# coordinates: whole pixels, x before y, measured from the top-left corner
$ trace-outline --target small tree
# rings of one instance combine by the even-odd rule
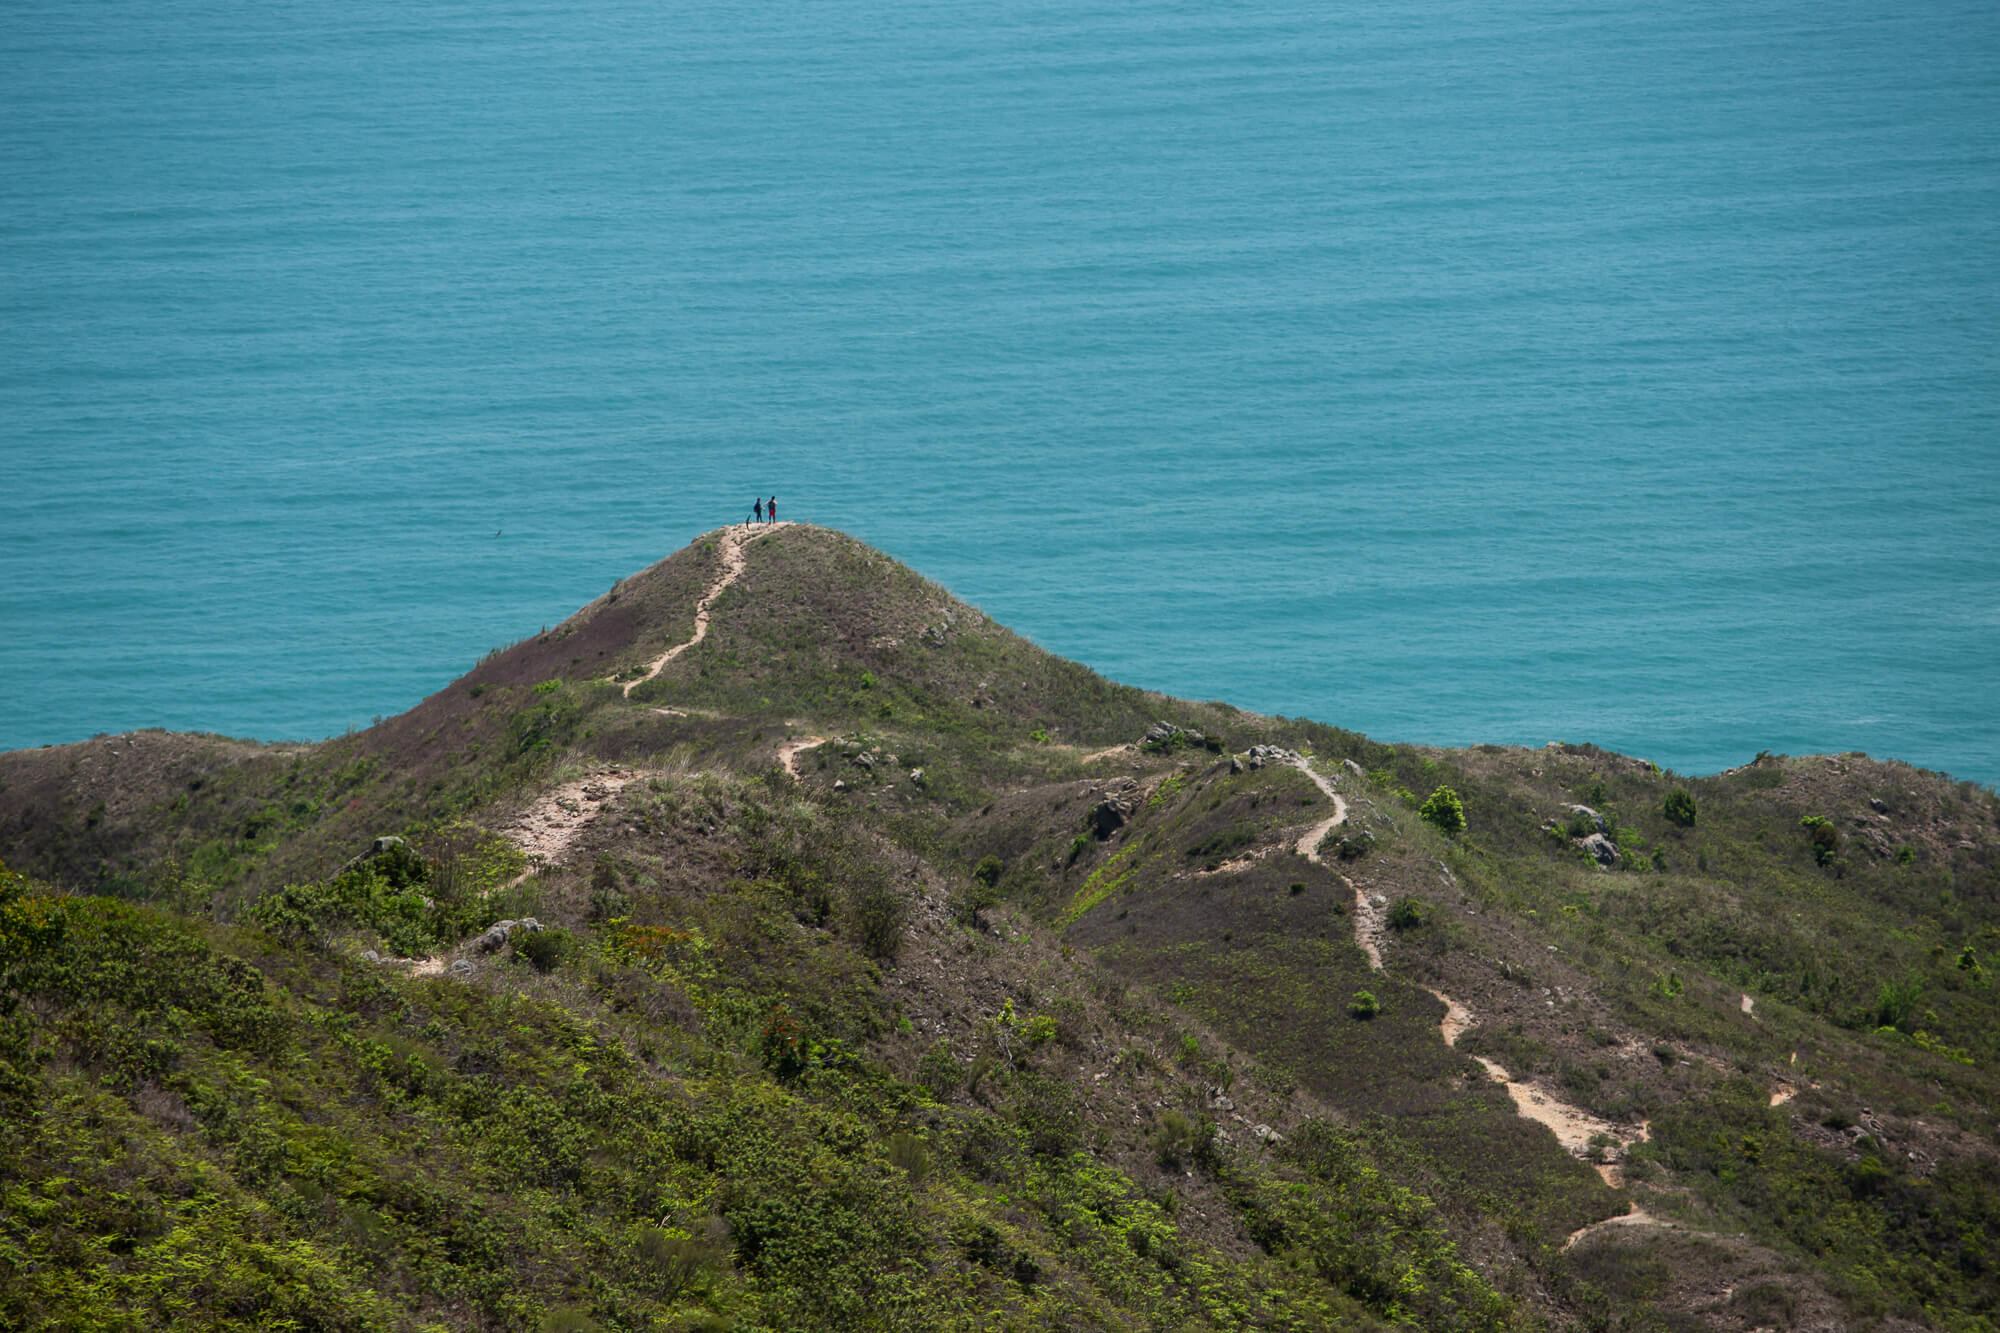
[[[1448,836],[1454,836],[1463,831],[1466,825],[1463,803],[1455,791],[1447,786],[1439,786],[1420,808],[1419,813],[1422,818],[1431,823]]]
[[[1696,822],[1696,805],[1690,793],[1683,789],[1676,788],[1667,793],[1663,803],[1663,814],[1667,820],[1683,827],[1692,827]]]
[[[1371,1019],[1378,1015],[1381,1008],[1379,1000],[1369,990],[1356,991],[1349,1007],[1350,1014],[1357,1019]]]
[[[1404,897],[1394,904],[1387,918],[1387,924],[1398,931],[1418,928],[1426,924],[1429,914],[1427,905],[1421,900],[1413,897]]]
[[[1922,994],[1922,986],[1914,976],[1899,982],[1884,982],[1878,992],[1871,1016],[1878,1028],[1886,1027],[1907,1030]]]
[[[1838,831],[1832,820],[1820,815],[1807,815],[1800,820],[1801,827],[1807,828],[1816,862],[1822,866],[1827,866],[1837,857],[1840,841]]]

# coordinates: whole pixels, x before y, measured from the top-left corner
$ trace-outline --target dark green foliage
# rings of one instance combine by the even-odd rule
[[[1215,1122],[1206,1113],[1190,1117],[1174,1109],[1162,1112],[1152,1134],[1151,1143],[1155,1159],[1164,1170],[1178,1171],[1191,1166],[1214,1172],[1222,1168],[1222,1159],[1217,1147]]]
[[[857,886],[853,893],[853,912],[857,933],[863,946],[871,956],[887,962],[895,959],[901,948],[908,909],[905,898],[884,880],[874,879]]]
[[[523,932],[515,936],[513,947],[516,954],[526,960],[536,971],[544,973],[551,972],[571,957],[576,949],[569,931],[559,929],[549,929],[537,932]]]
[[[954,895],[953,904],[955,914],[961,923],[977,927],[984,925],[984,914],[1002,900],[996,874],[990,878],[977,874]],[[997,858],[987,857],[987,861],[997,866]]]
[[[1388,927],[1400,931],[1412,930],[1424,926],[1429,919],[1431,910],[1428,904],[1414,897],[1406,897],[1398,900],[1391,908],[1387,918]]]
[[[1664,1112],[1654,1120],[1654,1140],[1642,1152],[1671,1166],[1734,1225],[1750,1224],[1792,1252],[1817,1256],[1852,1298],[1879,1312],[1898,1311],[1903,1318],[1922,1320],[1919,1292],[1983,1291],[1975,1310],[1993,1311],[1991,1241],[2000,1225],[2000,1169],[1990,1158],[1943,1163],[1921,1182],[1870,1153],[1850,1162],[1797,1136],[1784,1112],[1768,1107],[1761,1087],[1735,1080],[1708,1097]]]
[[[1835,861],[1840,847],[1840,838],[1837,828],[1830,819],[1819,815],[1806,815],[1799,822],[1807,831],[1816,863],[1825,867]]]
[[[1448,836],[1455,836],[1466,828],[1466,818],[1463,804],[1457,793],[1449,786],[1438,786],[1419,808],[1419,815]]]
[[[915,1081],[936,1100],[948,1100],[965,1085],[965,1071],[953,1054],[949,1041],[941,1039],[929,1048],[919,1062],[916,1071]]]
[[[1024,1132],[1030,1151],[1040,1156],[1063,1156],[1079,1147],[1084,1123],[1082,1107],[1075,1091],[1066,1083],[1034,1073],[1024,1073],[1015,1078],[1009,1097],[1010,1111]]]
[[[903,1171],[913,1186],[921,1184],[928,1175],[930,1168],[930,1155],[924,1140],[906,1130],[889,1135],[884,1144],[885,1155],[890,1164]]]
[[[1515,1324],[1507,1302],[1483,1285],[1460,1260],[1431,1201],[1392,1183],[1371,1164],[1358,1139],[1323,1121],[1309,1121],[1296,1131],[1283,1152],[1306,1173],[1310,1185],[1260,1189],[1250,1210],[1252,1236],[1268,1251],[1300,1257],[1325,1281],[1350,1294],[1387,1319],[1429,1329],[1503,1329]]]
[[[1909,1030],[1923,992],[1923,986],[1914,976],[1897,981],[1884,982],[1877,992],[1872,1011],[1872,1021],[1875,1026]]]
[[[249,908],[249,918],[286,940],[324,943],[335,930],[354,929],[375,932],[389,950],[404,957],[429,953],[479,930],[493,919],[491,892],[510,877],[523,858],[499,840],[455,824],[429,832],[436,859],[426,859],[401,840],[390,844],[383,852],[322,882],[285,885],[264,895]]]
[[[1663,800],[1662,813],[1669,822],[1684,827],[1694,827],[1697,815],[1696,804],[1691,794],[1685,788],[1674,788],[1667,793]]]
[[[1349,1012],[1353,1017],[1366,1020],[1376,1017],[1381,1011],[1380,1001],[1372,992],[1365,990],[1356,991],[1349,1005]]]

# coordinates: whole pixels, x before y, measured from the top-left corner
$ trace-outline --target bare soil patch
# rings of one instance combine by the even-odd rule
[[[657,775],[651,772],[603,766],[547,790],[497,830],[538,865],[562,864],[576,840],[611,804],[624,787]]]
[[[797,737],[787,741],[779,747],[778,756],[780,764],[795,782],[803,780],[797,764],[798,756],[803,752],[825,743],[827,738],[818,736]]]

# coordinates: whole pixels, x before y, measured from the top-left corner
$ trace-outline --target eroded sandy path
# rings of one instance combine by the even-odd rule
[[[1588,1153],[1593,1137],[1604,1136],[1618,1143],[1620,1150],[1647,1135],[1644,1126],[1636,1132],[1616,1126],[1564,1102],[1534,1083],[1518,1082],[1498,1062],[1474,1056],[1487,1075],[1504,1085],[1519,1114],[1549,1127],[1565,1150],[1581,1158]],[[1356,939],[1375,970],[1384,970],[1380,944],[1386,927],[1382,905],[1342,876],[1354,896]],[[1347,806],[1328,779],[1313,771],[1302,758],[1293,762],[1335,804],[1335,815],[1309,829],[1301,838],[1296,849],[1310,861],[1323,864],[1318,848],[1326,836],[1347,818]],[[1447,1044],[1453,1046],[1475,1020],[1468,1009],[1440,991],[1429,990],[1447,1009],[1439,1028]],[[1616,1165],[1601,1162],[1596,1168],[1609,1185],[1620,1184]]]
[[[541,793],[526,808],[496,830],[526,854],[533,865],[553,865],[565,860],[574,842],[626,787],[657,775],[647,771],[605,765]]]
[[[1381,947],[1387,929],[1385,904],[1376,900],[1343,875],[1341,881],[1353,895],[1356,939],[1375,970],[1384,970],[1384,965]],[[1456,1004],[1441,996],[1450,1008]],[[1461,1006],[1457,1012],[1465,1013]],[[1448,1036],[1448,1043],[1454,1039]]]
[[[779,747],[778,756],[780,763],[795,782],[802,781],[802,776],[797,765],[798,757],[801,753],[825,743],[827,738],[816,736],[792,738]]]
[[[1498,1062],[1477,1055],[1473,1057],[1491,1078],[1503,1084],[1520,1115],[1546,1125],[1571,1155],[1587,1156],[1593,1137],[1603,1136],[1616,1142],[1621,1150],[1646,1137],[1647,1128],[1642,1124],[1637,1131],[1613,1124],[1558,1099],[1536,1084],[1518,1081]],[[1474,1024],[1473,1014],[1464,1006],[1438,990],[1424,988],[1447,1008],[1439,1029],[1448,1045],[1455,1047],[1458,1038]],[[1618,1169],[1614,1163],[1599,1163],[1596,1168],[1609,1185],[1620,1185]]]
[[[1332,816],[1308,829],[1301,837],[1297,845],[1298,853],[1314,863],[1322,863],[1318,849],[1320,844],[1331,831],[1346,820],[1348,811],[1344,798],[1336,791],[1331,780],[1314,771],[1303,757],[1291,761],[1293,766],[1308,777],[1330,801],[1335,809]]]
[[[669,648],[650,664],[645,676],[623,684],[622,692],[628,698],[635,687],[656,677],[668,663],[705,639],[709,629],[711,607],[716,600],[744,571],[747,559],[744,544],[753,538],[792,524],[787,521],[748,526],[738,525],[721,530],[719,540],[724,568],[697,602],[692,636],[689,640]]]
[[[1315,864],[1324,864],[1318,848],[1331,831],[1346,821],[1348,805],[1329,779],[1313,770],[1302,757],[1292,761],[1294,767],[1306,775],[1334,805],[1334,815],[1308,829],[1300,838],[1296,847],[1297,852]],[[1379,907],[1346,877],[1340,876],[1341,882],[1355,897],[1356,942],[1361,946],[1374,969],[1383,970],[1380,943],[1385,927]]]

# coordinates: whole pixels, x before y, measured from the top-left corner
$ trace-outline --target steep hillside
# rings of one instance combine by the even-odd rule
[[[1864,756],[1758,759],[1718,777],[1688,780],[1595,748],[1430,750],[1120,687],[1046,653],[842,534],[788,524],[712,533],[370,731],[302,747],[144,733],[0,757],[0,1095],[0,1327],[258,1323],[337,1328],[1705,1328],[1996,1327],[2000,1255],[2000,1017],[1987,967],[2000,943],[2000,805],[1991,792]]]

